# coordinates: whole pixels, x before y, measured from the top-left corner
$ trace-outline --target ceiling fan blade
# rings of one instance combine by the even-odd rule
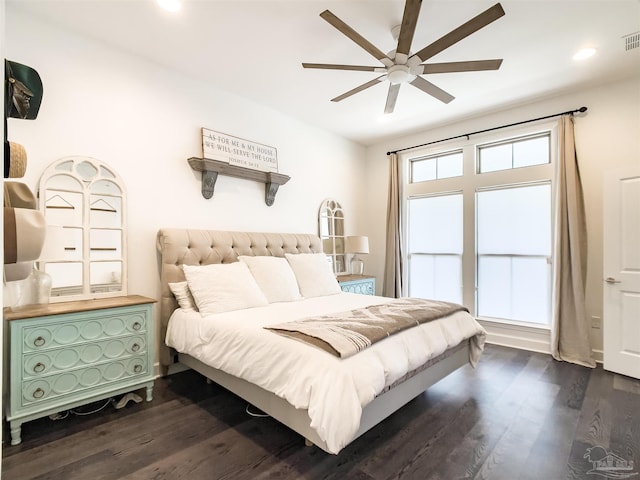
[[[440,73],[463,72],[494,70],[500,69],[503,59],[492,59],[490,60],[466,61],[456,62],[434,63],[420,65],[424,68],[422,73],[429,74]]]
[[[404,12],[396,50],[396,54],[408,55],[415,31],[420,10],[422,0],[406,0]]]
[[[329,64],[306,63],[302,63],[303,68],[321,69],[340,70],[366,71],[375,72],[377,68],[383,71],[384,69],[383,67],[361,66],[351,65]]]
[[[473,18],[424,48],[411,57],[417,57],[423,62],[463,39],[501,17],[506,15],[500,3],[498,3]]]
[[[338,102],[355,94],[366,89],[378,84],[380,82],[387,76],[383,75],[378,77],[355,88],[335,98],[331,99],[332,102]]]
[[[425,92],[444,103],[448,103],[452,101],[455,97],[446,92],[430,82],[421,77],[417,76],[414,80],[409,83],[419,89]]]
[[[328,10],[325,10],[319,15],[325,20],[350,39],[377,59],[387,66],[393,65],[392,60],[387,57],[385,53],[380,50],[363,37],[348,25],[341,20]]]
[[[384,113],[388,114],[393,113],[401,84],[391,84],[390,82]]]

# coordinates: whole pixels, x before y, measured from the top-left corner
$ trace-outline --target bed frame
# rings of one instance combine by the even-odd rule
[[[158,231],[157,244],[160,255],[161,297],[161,338],[165,339],[168,320],[178,305],[167,284],[185,280],[182,264],[201,265],[236,262],[239,255],[262,255],[283,257],[285,253],[311,253],[322,252],[320,239],[316,235],[302,234],[270,233],[175,229],[165,228]],[[257,407],[304,437],[307,444],[314,444],[327,452],[326,444],[311,427],[307,410],[297,409],[281,398],[251,383],[209,366],[186,354],[178,354],[163,344],[160,347],[160,359],[164,373],[177,362],[195,370]],[[405,380],[380,394],[363,409],[360,427],[354,438],[358,437],[383,420],[435,383],[459,368],[469,363],[469,342],[464,342],[457,347],[432,360]]]

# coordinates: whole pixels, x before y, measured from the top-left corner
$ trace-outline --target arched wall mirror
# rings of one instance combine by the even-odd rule
[[[39,207],[45,217],[47,224],[45,243],[38,265],[39,269],[47,272],[52,278],[51,301],[118,296],[127,294],[126,227],[126,195],[123,182],[112,168],[97,160],[89,157],[66,157],[51,164],[42,174],[39,185]]]
[[[323,247],[323,251],[327,256],[328,261],[332,264],[334,273],[339,274],[346,273],[345,250],[344,217],[344,213],[340,204],[335,200],[331,199],[327,199],[323,201],[319,210],[319,235],[321,239]]]

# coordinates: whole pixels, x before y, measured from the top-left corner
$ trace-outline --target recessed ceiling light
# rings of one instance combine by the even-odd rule
[[[158,5],[162,8],[168,11],[172,12],[176,12],[180,10],[181,6],[180,0],[157,0]]]
[[[583,48],[578,51],[572,58],[574,59],[572,60],[578,60],[578,61],[587,59],[595,55],[596,51],[596,49],[591,47],[586,47],[588,48]]]

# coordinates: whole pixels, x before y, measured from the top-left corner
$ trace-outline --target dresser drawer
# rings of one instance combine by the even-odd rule
[[[140,355],[129,358],[125,358],[113,361],[50,375],[44,375],[39,378],[24,380],[21,385],[21,407],[28,407],[36,404],[44,406],[47,402],[56,402],[64,400],[69,397],[77,398],[83,396],[86,391],[94,389],[98,386],[102,388],[109,388],[113,385],[140,376],[148,375],[148,363],[146,355]]]
[[[42,376],[77,368],[84,367],[122,357],[127,356],[146,353],[147,349],[146,337],[141,335],[132,335],[123,337],[77,345],[73,347],[61,348],[23,355],[23,364],[22,379]]]
[[[348,275],[345,279],[339,280],[340,287],[342,291],[352,293],[368,295],[375,295],[375,277],[367,277],[353,278],[359,276],[352,275]]]
[[[50,322],[43,318],[31,325],[24,325],[21,330],[21,340],[19,344],[23,353],[35,352],[57,347],[81,344],[90,341],[142,333],[147,331],[147,320],[145,310],[116,313],[109,313],[97,314],[89,318],[82,314],[73,315],[62,322],[53,316]]]

